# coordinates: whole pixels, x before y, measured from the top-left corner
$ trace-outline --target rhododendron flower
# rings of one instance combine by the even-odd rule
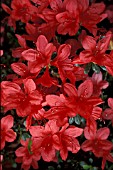
[[[83,129],[73,126],[69,126],[69,124],[67,123],[63,126],[62,127],[60,131],[59,131],[57,135],[59,136],[60,140],[60,155],[62,159],[62,160],[66,160],[68,155],[68,151],[71,151],[72,153],[76,153],[80,150],[80,146],[78,140],[75,138],[81,135],[83,131]]]
[[[58,47],[58,52],[57,57],[50,63],[53,65],[57,67],[58,68],[58,72],[63,82],[65,82],[66,76],[65,72],[68,71],[72,70],[73,69],[73,65],[71,61],[71,59],[69,59],[70,52],[71,48],[70,45],[64,44],[62,45],[60,45],[59,49]]]
[[[12,70],[17,74],[19,75],[17,76],[22,76],[15,79],[13,79],[13,83],[14,82],[18,84],[22,84],[24,80],[24,79],[28,78],[26,79],[33,79],[35,82],[35,79],[37,75],[37,73],[31,73],[30,71],[29,64],[28,66],[23,63],[19,62],[15,63],[12,63],[11,66]]]
[[[88,121],[90,121],[93,117],[94,114],[94,120],[98,119],[101,113],[102,109],[97,107],[97,109],[96,110],[95,106],[102,103],[102,101],[100,98],[92,96],[93,92],[93,84],[91,80],[87,80],[78,87],[78,92],[74,85],[68,83],[64,84],[64,91],[68,97],[62,95],[58,96],[54,95],[47,95],[46,98],[47,105],[51,106],[51,109],[46,112],[45,113],[45,118],[50,119],[56,119],[58,120],[58,124],[63,124],[67,121],[67,117],[73,117],[77,115],[75,114],[79,114],[83,117]]]
[[[105,109],[102,115],[102,117],[106,120],[111,120],[112,124],[113,127],[113,98],[109,98],[108,101],[108,105],[110,108]]]
[[[64,1],[65,6],[66,10],[65,11],[60,13],[56,15],[56,18],[59,24],[57,28],[57,32],[60,34],[67,35],[65,34],[69,34],[71,36],[75,35],[77,32],[79,28],[79,13],[77,7],[78,9],[77,3],[78,2],[73,0],[67,1],[68,0]]]
[[[106,36],[104,37],[96,43],[96,41],[93,37],[89,36],[85,36],[85,37],[82,42],[83,48],[86,50],[83,50],[80,54],[79,59],[80,60],[76,59],[72,62],[76,64],[78,61],[83,64],[91,62],[93,62],[101,66],[110,66],[111,64],[111,60],[109,56],[105,53],[108,48],[110,41],[112,35],[111,32],[107,32]]]
[[[78,90],[72,85],[68,83],[64,85],[64,90],[68,96],[67,98],[68,102],[66,103],[68,103],[68,107],[73,108],[73,110],[77,115],[77,113],[81,115],[83,117],[88,121],[91,118],[93,118],[93,115],[95,111],[96,111],[95,106],[102,103],[102,100],[101,99],[97,97],[93,97],[92,94],[93,96],[93,84],[91,80],[85,80],[78,88]],[[100,114],[102,110],[100,108],[97,113],[98,113],[97,115],[97,120],[98,118],[98,114],[100,115]],[[93,114],[92,113],[93,111]]]
[[[36,151],[36,146],[37,148],[38,144],[34,139],[30,138],[29,140],[29,138],[25,141],[21,139],[20,142],[22,146],[18,148],[15,152],[16,156],[17,156],[16,161],[16,162],[21,163],[22,163],[21,168],[25,170],[29,170],[30,168],[31,165],[34,169],[38,169],[38,165],[37,161],[40,160],[41,154],[40,156],[40,151],[39,153],[37,149]]]
[[[21,47],[17,47],[17,48],[12,50],[12,56],[16,58],[20,58],[18,59],[22,60],[22,54],[21,54],[23,51],[28,49],[28,48],[25,38],[17,34],[16,35],[16,36],[18,40],[18,42]]]
[[[6,116],[1,119],[1,148],[2,150],[5,146],[5,142],[13,142],[16,138],[16,133],[11,129],[13,126],[14,120],[12,116],[10,115],[8,115]]]
[[[93,83],[93,96],[100,96],[101,92],[102,89],[106,89],[109,85],[109,83],[107,81],[103,80],[102,79],[102,72],[98,73],[97,75],[97,73],[93,73],[92,77],[87,79],[91,79]]]
[[[109,128],[105,127],[104,128],[100,128],[98,131],[96,126],[93,126],[90,130],[87,126],[84,130],[84,135],[87,140],[86,141],[82,143],[81,147],[85,152],[90,151],[92,151],[96,157],[103,157],[102,169],[104,169],[104,167],[106,160],[113,162],[113,158],[110,153],[110,152],[113,147],[113,146],[112,142],[108,141],[107,139],[110,133],[110,132]]]
[[[78,5],[80,16],[80,24],[86,28],[87,28],[89,32],[90,32],[95,36],[96,36],[98,28],[97,29],[97,24],[107,17],[108,16],[104,13],[102,12],[105,10],[105,6],[103,2],[99,3],[92,3],[90,7],[89,4],[89,0],[78,0]]]
[[[59,148],[59,139],[55,134],[59,131],[59,127],[56,125],[56,121],[54,120],[50,120],[50,121],[46,123],[45,127],[41,126],[31,126],[30,129],[29,129],[32,136],[37,142],[39,147],[36,148],[39,150],[44,161],[51,162],[49,161],[54,161],[56,154],[56,149]]]
[[[53,52],[57,50],[56,49],[55,47],[52,43],[48,43],[48,42],[45,36],[41,35],[40,35],[37,40],[36,44],[37,50],[30,49],[26,50],[23,53],[22,51],[22,56],[23,56],[26,61],[27,59],[29,66],[31,74],[32,73],[39,73],[40,70],[44,67],[49,65],[50,63],[51,57]]]
[[[19,86],[18,84],[12,82],[4,81],[1,83],[2,91],[2,105],[5,109],[5,111],[13,109],[16,109],[18,116],[20,116],[24,117],[32,113],[37,113],[35,112],[39,109],[41,109],[42,105],[41,107],[42,96],[38,90],[36,90],[36,86],[33,80],[31,79],[27,79],[23,81],[24,87],[24,89]]]

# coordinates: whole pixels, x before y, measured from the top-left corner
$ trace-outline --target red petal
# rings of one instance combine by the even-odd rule
[[[27,48],[27,44],[26,43],[25,38],[24,38],[21,36],[17,34],[15,34],[18,39],[18,42],[20,45],[21,46],[24,48]]]
[[[113,98],[109,98],[108,101],[109,108],[110,106],[113,110]]]
[[[61,44],[58,50],[58,57],[62,58],[61,59],[61,60],[65,60],[68,59],[69,56],[71,51],[71,46],[69,45],[63,44],[62,46]]]
[[[19,157],[23,157],[25,154],[25,147],[19,147],[15,152],[16,156]]]
[[[17,62],[19,63],[15,63],[11,64],[11,67],[14,72],[21,76],[24,76],[28,70],[27,66],[25,64],[21,63]]]
[[[88,98],[91,97],[91,96],[93,92],[93,84],[91,80],[86,80],[81,84],[80,85],[78,88],[78,95],[82,97]]]
[[[32,79],[28,79],[24,80],[24,88],[26,93],[29,94],[33,92],[35,89],[36,91],[36,85]]]
[[[85,36],[82,42],[83,48],[87,50],[93,51],[94,50],[96,46],[96,42],[94,38],[90,36],[86,36],[86,38]]]
[[[42,137],[44,135],[42,134],[44,131],[44,127],[42,126],[31,126],[29,130],[31,135],[34,137]]]
[[[104,140],[107,139],[110,133],[110,132],[109,128],[105,127],[104,128],[100,128],[97,132],[97,133],[96,137],[100,140]]]
[[[58,132],[59,130],[59,128],[56,123],[56,120],[50,120],[46,123],[45,127],[45,131],[50,132],[53,134]]]
[[[93,147],[93,142],[89,140],[86,140],[86,141],[82,143],[81,148],[83,151],[88,152],[86,151],[91,151]]]
[[[64,90],[69,97],[74,97],[78,96],[77,90],[74,85],[67,83],[65,83],[64,86]]]
[[[9,14],[11,14],[11,10],[8,6],[3,3],[1,5],[4,10]]]
[[[43,55],[45,53],[45,49],[48,43],[48,42],[45,36],[44,35],[40,35],[38,38],[36,44],[38,52],[39,50]]]
[[[14,118],[10,115],[8,115],[4,117],[1,119],[1,125],[2,129],[4,129],[6,131],[11,128],[13,127]]]
[[[53,160],[55,156],[55,149],[51,146],[48,147],[47,145],[47,148],[43,149],[41,153],[43,160],[48,162],[53,161]]]
[[[45,50],[45,54],[49,60],[51,59],[51,57],[52,53],[56,51],[56,47],[51,43],[50,43],[46,46]],[[50,61],[49,61],[49,62],[50,62]]]
[[[13,142],[16,138],[16,134],[12,129],[8,129],[10,130],[7,130],[6,134],[5,139],[7,142]]]
[[[4,94],[6,95],[17,94],[15,93],[20,93],[21,88],[20,87],[18,84],[11,82],[6,81],[2,81],[1,86],[2,89]]]
[[[83,129],[79,128],[72,126],[74,127],[69,127],[69,128],[65,130],[64,134],[72,137],[76,137],[80,136],[83,132]]]
[[[39,55],[39,52],[35,50],[31,49],[27,49],[29,50],[26,50],[22,52],[22,56],[23,56],[25,60],[32,62],[36,60],[36,59]]]
[[[64,100],[65,102],[64,98],[62,98],[56,95],[47,95],[46,98],[47,104],[49,104],[51,106],[59,106],[63,104],[64,106]]]
[[[63,147],[64,148],[60,150],[60,155],[63,161],[64,160],[65,161],[66,160],[68,155],[68,151],[67,148]]]

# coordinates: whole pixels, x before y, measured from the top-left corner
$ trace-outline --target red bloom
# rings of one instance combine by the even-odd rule
[[[76,153],[80,150],[80,146],[78,140],[75,138],[81,135],[83,131],[83,129],[75,127],[76,126],[69,126],[69,125],[67,122],[61,129],[58,134],[58,135],[60,139],[60,155],[62,159],[62,160],[66,160],[68,155],[68,151],[71,151],[72,153]]]
[[[100,115],[101,111],[101,109],[95,108],[95,106],[102,103],[102,100],[101,99],[97,97],[93,97],[92,94],[93,96],[93,84],[91,80],[85,80],[78,88],[78,92],[76,89],[73,85],[69,84],[68,83],[64,85],[64,89],[67,95],[68,95],[67,100],[68,100],[67,104],[68,102],[68,107],[73,108],[73,110],[77,115],[77,113],[79,114],[87,120],[90,120],[88,119],[93,118],[93,114],[95,115],[94,118],[94,119],[98,119]]]
[[[38,169],[38,165],[37,161],[40,160],[41,154],[40,156],[40,151],[39,153],[37,149],[36,151],[36,146],[37,148],[38,144],[34,139],[28,139],[25,141],[21,139],[21,141],[20,141],[23,146],[20,147],[15,151],[16,157],[17,155],[16,162],[21,163],[22,163],[21,168],[25,170],[29,170],[31,165],[32,166],[33,166],[34,169]]]
[[[32,113],[37,113],[35,112],[39,109],[41,109],[42,105],[41,107],[42,95],[38,92],[40,91],[36,90],[36,86],[33,80],[31,79],[27,79],[23,81],[24,86],[25,87],[21,89],[21,87],[17,84],[12,82],[4,81],[1,83],[2,91],[2,105],[5,109],[5,111],[13,109],[16,109],[18,116],[20,116],[24,117]]]
[[[108,105],[110,108],[105,109],[102,115],[102,117],[106,120],[111,120],[112,124],[113,127],[113,98],[109,98],[108,101]]]
[[[12,50],[12,56],[16,58],[19,58],[21,61],[22,57],[22,54],[21,54],[23,51],[28,49],[28,47],[26,43],[25,38],[21,36],[16,34],[16,36],[18,40],[18,42],[21,47],[17,47],[17,48]]]
[[[109,66],[110,68],[111,64],[111,59],[108,54],[105,53],[108,48],[110,41],[112,35],[111,32],[108,32],[105,37],[104,37],[100,40],[99,40],[97,44],[96,40],[93,37],[89,36],[85,36],[82,42],[83,48],[86,50],[84,50],[80,53],[79,60],[77,59],[76,58],[73,62],[74,64],[79,63],[79,62],[83,64],[91,62],[93,62],[101,66]]]
[[[87,126],[84,130],[84,135],[87,140],[84,142],[83,142],[81,146],[82,150],[86,151],[84,152],[91,151],[92,151],[96,157],[103,157],[103,160],[105,164],[106,159],[113,162],[113,158],[110,153],[110,152],[113,146],[112,142],[108,141],[107,139],[109,135],[110,131],[109,132],[109,128],[105,127],[104,128],[100,128],[98,131],[96,128],[96,126],[93,126],[90,130]],[[102,169],[104,169],[103,165],[102,164]],[[112,159],[109,158],[112,157]]]
[[[68,117],[74,117],[76,114],[71,106],[71,109],[69,105],[69,104],[65,97],[61,94],[60,96],[54,95],[47,95],[46,98],[47,105],[51,106],[51,109],[46,112],[45,111],[45,115],[44,117],[51,120],[51,119],[55,119],[57,120],[57,124],[60,126],[65,124],[68,120]]]
[[[62,79],[63,82],[65,82],[66,78],[66,71],[69,71],[73,69],[73,65],[71,61],[71,59],[69,59],[70,52],[71,48],[70,45],[62,44],[61,46],[60,44],[60,48],[59,46],[57,57],[50,63],[53,65],[57,67],[58,69],[59,74],[61,79]]]
[[[58,33],[61,34],[66,35],[67,33],[71,36],[76,34],[79,28],[79,13],[77,7],[78,9],[77,2],[73,0],[68,1],[66,0],[64,2],[66,9],[65,11],[60,13],[56,15],[56,18],[59,24],[57,28]]]
[[[66,121],[67,123],[67,117],[73,117],[77,115],[75,114],[79,114],[83,117],[89,122],[86,123],[90,124],[89,123],[93,118],[93,121],[99,118],[102,110],[101,108],[95,106],[102,103],[102,101],[100,98],[92,96],[93,92],[93,84],[91,80],[87,80],[79,86],[78,91],[77,90],[74,85],[68,83],[64,84],[64,90],[66,94],[69,97],[65,97],[62,95],[58,96],[54,95],[47,95],[46,98],[47,105],[51,106],[51,109],[46,112],[45,113],[45,118],[52,119],[57,119],[58,124],[64,124]]]
[[[28,64],[30,68],[31,73],[39,73],[42,68],[49,65],[50,64],[51,56],[54,51],[56,51],[56,50],[55,46],[51,43],[48,43],[48,42],[45,36],[41,35],[40,35],[37,40],[36,44],[37,50],[30,49],[26,50],[22,53],[22,55],[24,58],[24,59],[28,61]]]
[[[46,127],[40,126],[31,126],[30,128],[30,132],[33,137],[34,137],[37,142],[39,147],[36,148],[39,150],[44,161],[51,162],[49,161],[54,161],[56,153],[56,149],[59,148],[59,139],[55,134],[59,131],[59,127],[56,125],[56,121],[54,120],[50,120],[52,121],[47,122],[45,126]]]
[[[22,84],[24,80],[24,79],[28,78],[26,79],[34,79],[34,82],[37,75],[37,73],[31,73],[30,71],[29,64],[27,67],[24,63],[18,62],[16,63],[12,63],[11,66],[12,70],[17,74],[22,77],[20,79],[20,77],[16,79],[13,79],[13,83],[14,82],[18,84]]]
[[[94,72],[91,78],[87,78],[90,79],[91,79],[93,83],[93,96],[98,96],[96,97],[100,96],[101,92],[102,89],[106,89],[109,85],[109,83],[107,81],[103,80],[102,79],[102,73],[101,72],[97,74],[95,73]]]
[[[80,21],[81,25],[88,29],[88,31],[92,33],[95,37],[96,36],[98,28],[97,29],[97,24],[107,17],[107,15],[102,12],[105,10],[105,6],[103,2],[99,3],[92,3],[90,7],[89,4],[89,0],[78,0],[78,6],[80,14]]]
[[[5,141],[9,142],[13,142],[16,138],[16,133],[11,129],[13,126],[14,119],[13,118],[11,115],[10,115],[3,117],[1,120],[1,148],[2,150],[5,146]]]
[[[113,76],[113,51],[112,49],[109,55],[108,54],[109,59],[109,63],[105,63],[107,64],[105,65],[108,72],[110,74]]]

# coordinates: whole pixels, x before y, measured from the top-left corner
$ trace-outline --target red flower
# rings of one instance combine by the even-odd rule
[[[78,58],[73,61],[74,64],[79,63],[79,62],[83,64],[93,62],[101,66],[111,66],[111,59],[108,54],[105,53],[108,48],[110,41],[112,35],[111,32],[107,32],[106,36],[102,38],[102,39],[98,41],[98,44],[96,41],[93,37],[89,36],[85,36],[85,37],[82,42],[83,48],[86,50],[84,50],[80,53],[79,60],[78,59]]]
[[[57,120],[57,124],[60,126],[65,124],[68,120],[68,117],[73,117],[77,114],[68,106],[68,103],[64,96],[62,95],[59,96],[55,95],[47,95],[46,98],[47,105],[51,106],[51,109],[46,112],[45,113],[44,117],[50,120],[52,119],[56,119]]]
[[[24,59],[28,61],[28,63],[31,73],[39,73],[42,68],[49,65],[50,64],[51,56],[54,51],[56,51],[56,50],[55,46],[51,43],[48,43],[48,42],[45,36],[41,35],[40,35],[37,40],[36,44],[37,50],[30,49],[26,50],[22,53],[22,55],[24,58]]]
[[[58,69],[59,74],[63,82],[65,82],[66,76],[66,71],[69,71],[73,69],[73,65],[71,61],[71,59],[69,59],[69,57],[71,49],[70,45],[65,44],[61,44],[63,45],[59,45],[61,46],[59,47],[57,57],[50,63],[53,65],[57,67]]]
[[[87,127],[84,130],[84,135],[87,140],[86,141],[82,143],[81,147],[85,152],[90,151],[92,151],[96,157],[103,157],[104,162],[105,164],[106,159],[113,162],[113,158],[110,153],[110,152],[113,147],[113,146],[112,142],[108,141],[107,139],[110,133],[109,128],[105,127],[104,128],[100,128],[98,131],[96,126],[93,126],[91,129]],[[103,165],[102,168],[103,169],[104,169]],[[112,159],[109,158],[112,157]]]
[[[78,88],[78,92],[77,90],[74,86],[68,83],[64,85],[64,90],[68,96],[67,99],[68,107],[73,108],[73,110],[77,115],[77,113],[79,114],[87,120],[90,120],[88,119],[93,118],[93,114],[95,115],[94,118],[94,119],[98,119],[102,110],[103,109],[96,107],[95,109],[95,106],[102,103],[102,100],[101,99],[97,97],[93,97],[92,94],[93,96],[93,84],[91,80],[85,80]]]
[[[81,135],[83,131],[83,129],[75,127],[76,126],[69,126],[69,125],[67,122],[61,129],[58,133],[58,135],[60,139],[60,155],[62,159],[62,160],[66,160],[68,155],[68,151],[71,151],[72,153],[76,153],[80,150],[80,146],[78,140],[75,138]]]
[[[16,157],[17,155],[16,162],[21,163],[22,163],[21,168],[25,170],[29,170],[30,168],[31,165],[34,169],[38,169],[38,165],[37,161],[40,160],[41,154],[40,156],[40,151],[39,153],[37,149],[36,151],[36,149],[38,145],[38,143],[33,139],[28,139],[25,141],[21,139],[20,143],[22,144],[20,145],[24,145],[20,147],[15,151]]]
[[[37,142],[39,147],[36,148],[39,150],[44,161],[51,162],[49,161],[54,161],[56,153],[56,149],[60,148],[59,147],[59,139],[55,134],[59,131],[59,127],[56,125],[56,121],[54,120],[50,120],[52,121],[47,122],[45,126],[46,127],[40,126],[31,126],[30,128],[30,132],[33,137],[34,137]]]
[[[13,109],[16,109],[18,116],[20,116],[24,117],[32,113],[36,113],[37,108],[38,109],[42,109],[41,108],[42,95],[38,92],[40,91],[36,90],[36,86],[33,80],[31,79],[27,79],[23,81],[24,86],[23,90],[18,84],[12,82],[4,81],[1,83],[2,91],[2,105],[5,109],[5,111]]]
[[[17,74],[22,77],[20,79],[20,77],[16,79],[13,79],[13,83],[14,82],[18,84],[22,84],[24,80],[24,79],[28,78],[26,79],[34,79],[34,82],[37,75],[37,73],[31,73],[30,71],[29,64],[27,67],[24,63],[18,62],[16,63],[12,63],[11,66],[12,70]]]
[[[108,105],[110,108],[105,109],[102,115],[102,117],[106,120],[111,120],[112,124],[113,127],[113,98],[109,98],[108,101]]]
[[[105,6],[103,2],[99,3],[92,3],[90,7],[89,4],[89,0],[82,0],[84,1],[78,0],[78,6],[80,14],[80,21],[81,25],[88,29],[88,31],[92,33],[95,37],[96,36],[98,28],[97,29],[97,24],[107,17],[107,15],[102,12],[105,10]]]
[[[102,103],[102,101],[100,98],[92,96],[93,92],[93,84],[91,80],[87,80],[79,86],[78,91],[77,90],[74,85],[68,83],[64,84],[64,91],[68,97],[64,97],[63,95],[58,96],[54,95],[47,95],[46,98],[47,105],[51,106],[51,109],[46,112],[45,113],[45,118],[50,119],[57,119],[58,124],[62,125],[66,123],[64,122],[67,122],[67,117],[73,117],[77,115],[75,114],[79,114],[83,117],[89,122],[86,123],[89,123],[93,118],[93,121],[99,118],[102,110],[101,108],[95,106]]]
[[[17,48],[12,50],[12,56],[16,58],[20,58],[18,59],[22,60],[22,54],[21,54],[23,51],[28,49],[28,47],[26,43],[25,38],[19,35],[15,34],[18,40],[18,42],[21,47],[17,47]]]
[[[13,118],[11,115],[10,115],[3,117],[1,120],[1,148],[2,150],[5,146],[5,141],[9,142],[13,142],[16,138],[16,133],[11,129],[13,126],[14,119]]]
[[[101,72],[97,74],[95,73],[94,72],[91,78],[87,78],[90,79],[91,79],[93,83],[93,96],[98,96],[96,97],[100,96],[101,92],[102,89],[106,89],[109,85],[109,83],[107,81],[103,80],[102,79],[102,73]]]
[[[67,35],[65,34],[69,34],[71,36],[75,35],[77,32],[79,28],[79,13],[77,7],[78,9],[77,2],[73,0],[68,1],[66,0],[64,2],[64,3],[66,10],[63,12],[57,14],[56,17],[57,20],[59,24],[57,28],[57,32],[60,34]]]
[[[112,49],[109,55],[108,54],[109,59],[109,63],[105,63],[107,64],[105,65],[108,72],[110,74],[113,76],[113,51]]]

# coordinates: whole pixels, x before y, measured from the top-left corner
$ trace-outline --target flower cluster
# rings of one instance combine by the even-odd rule
[[[41,158],[48,163],[49,161],[58,162],[57,152],[64,161],[67,159],[69,151],[75,154],[81,149],[86,152],[91,151],[97,158],[102,157],[102,170],[104,170],[106,160],[113,162],[113,157],[112,153],[113,145],[111,141],[107,139],[110,133],[110,129],[107,127],[99,128],[97,125],[100,120],[109,120],[113,123],[113,98],[108,98],[108,108],[103,108],[102,106],[105,101],[102,96],[103,94],[103,89],[109,88],[109,82],[104,78],[103,71],[113,77],[113,35],[112,30],[104,30],[104,34],[98,26],[99,23],[109,16],[111,22],[113,22],[108,10],[103,2],[99,3],[91,2],[88,0],[32,0],[12,0],[10,9],[6,4],[2,3],[2,8],[9,14],[6,18],[8,25],[14,28],[15,34],[16,37],[20,46],[12,50],[12,56],[19,61],[11,64],[11,69],[13,70],[13,74],[7,76],[5,80],[1,82],[1,104],[6,114],[13,109],[15,110],[13,114],[6,116],[2,115],[1,124],[1,149],[5,148],[5,141],[12,142],[17,138],[22,145],[15,150],[16,162],[21,164],[21,169],[28,170],[31,165],[34,169],[38,169],[38,162]],[[26,140],[22,139],[22,135],[15,132],[11,129],[13,127],[15,116],[19,120],[23,121],[27,132],[30,136]],[[85,120],[84,126],[76,126],[78,125],[70,122],[70,118],[76,118],[78,115]],[[20,35],[16,33],[17,26],[17,22],[24,23],[26,33]],[[86,138],[86,140],[81,145],[77,137]],[[28,41],[34,45],[29,45]],[[24,126],[20,122],[20,126]]]

